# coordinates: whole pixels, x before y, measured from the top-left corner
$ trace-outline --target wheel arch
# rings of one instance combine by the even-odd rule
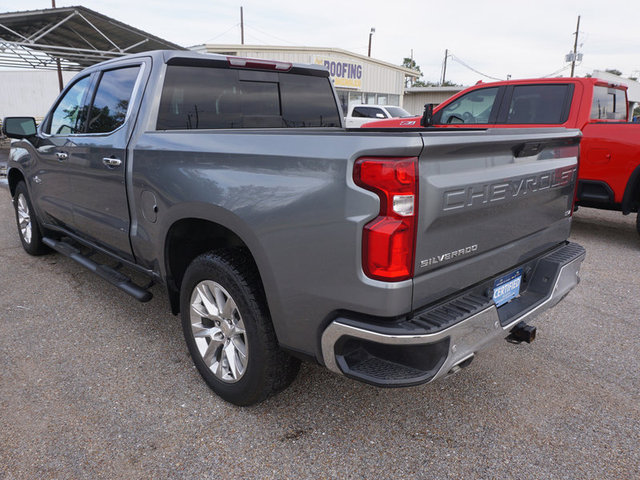
[[[180,310],[180,288],[184,274],[189,264],[198,256],[209,251],[223,249],[233,249],[249,258],[252,268],[255,268],[261,288],[260,294],[264,296],[264,284],[256,258],[249,246],[236,232],[221,224],[207,219],[197,218],[183,218],[174,222],[169,228],[165,237],[164,257],[165,261],[166,283],[172,312],[177,315]]]
[[[7,178],[11,196],[13,198],[15,195],[15,191],[17,186],[20,181],[24,181],[26,185],[26,180],[24,175],[19,169],[15,168],[10,168],[7,174]]]
[[[640,164],[633,171],[629,177],[624,193],[621,208],[623,214],[626,215],[632,212],[638,211],[640,204]]]

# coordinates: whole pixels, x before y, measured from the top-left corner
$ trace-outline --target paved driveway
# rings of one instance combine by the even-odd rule
[[[638,352],[640,299],[636,274],[640,271],[640,238],[635,231],[634,219],[616,213],[581,209],[575,216],[572,238],[587,247],[588,255],[581,273],[583,283],[560,304],[537,319],[538,337],[534,344],[515,346],[502,341],[480,355],[469,368],[454,377],[433,384],[408,389],[382,390],[342,378],[314,365],[305,365],[295,383],[285,392],[256,407],[241,409],[225,403],[208,390],[190,362],[177,319],[168,312],[168,303],[161,287],[154,287],[154,301],[141,305],[63,256],[28,257],[20,248],[7,188],[0,186],[0,479],[261,478],[341,478],[362,479],[399,478],[510,478],[637,479],[640,468],[640,363]]]

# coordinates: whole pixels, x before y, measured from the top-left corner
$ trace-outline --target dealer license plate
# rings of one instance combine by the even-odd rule
[[[508,302],[519,295],[522,275],[522,269],[518,269],[518,270],[500,278],[494,282],[493,299],[497,307],[498,307]]]

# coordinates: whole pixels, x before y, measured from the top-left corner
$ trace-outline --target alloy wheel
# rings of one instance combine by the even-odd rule
[[[245,327],[240,313],[236,303],[229,293],[217,282],[210,280],[204,280],[197,284],[191,293],[190,310],[191,327],[200,356],[206,365],[218,379],[228,383],[234,383],[241,379],[246,370],[248,362],[248,346]]]
[[[17,207],[19,226],[22,237],[27,244],[30,244],[32,239],[32,228],[31,217],[29,207],[25,196],[21,193],[20,193],[17,200]]]

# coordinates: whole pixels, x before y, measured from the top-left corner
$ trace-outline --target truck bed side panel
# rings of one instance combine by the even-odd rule
[[[607,183],[614,193],[613,202],[617,204],[622,202],[626,186],[631,174],[640,162],[640,124],[636,123],[589,123],[583,129],[584,137],[582,143],[583,149],[586,153],[581,159],[579,177],[582,180],[603,181]]]
[[[199,218],[220,224],[237,234],[249,247],[259,267],[279,341],[282,345],[311,354],[319,350],[319,333],[323,322],[330,312],[345,309],[378,316],[392,316],[408,312],[411,304],[412,282],[388,283],[373,281],[363,275],[361,265],[361,234],[364,224],[376,216],[379,209],[378,196],[353,184],[352,173],[354,160],[364,155],[397,156],[418,156],[423,146],[418,133],[356,134],[339,129],[319,131],[289,129],[285,131],[255,131],[227,130],[155,132],[141,135],[133,152],[133,202],[131,207],[136,234],[131,238],[137,259],[164,274],[165,265],[154,265],[154,259],[164,259],[164,238],[174,222],[186,218]],[[152,223],[143,214],[143,197],[151,193],[157,198],[158,220]]]

